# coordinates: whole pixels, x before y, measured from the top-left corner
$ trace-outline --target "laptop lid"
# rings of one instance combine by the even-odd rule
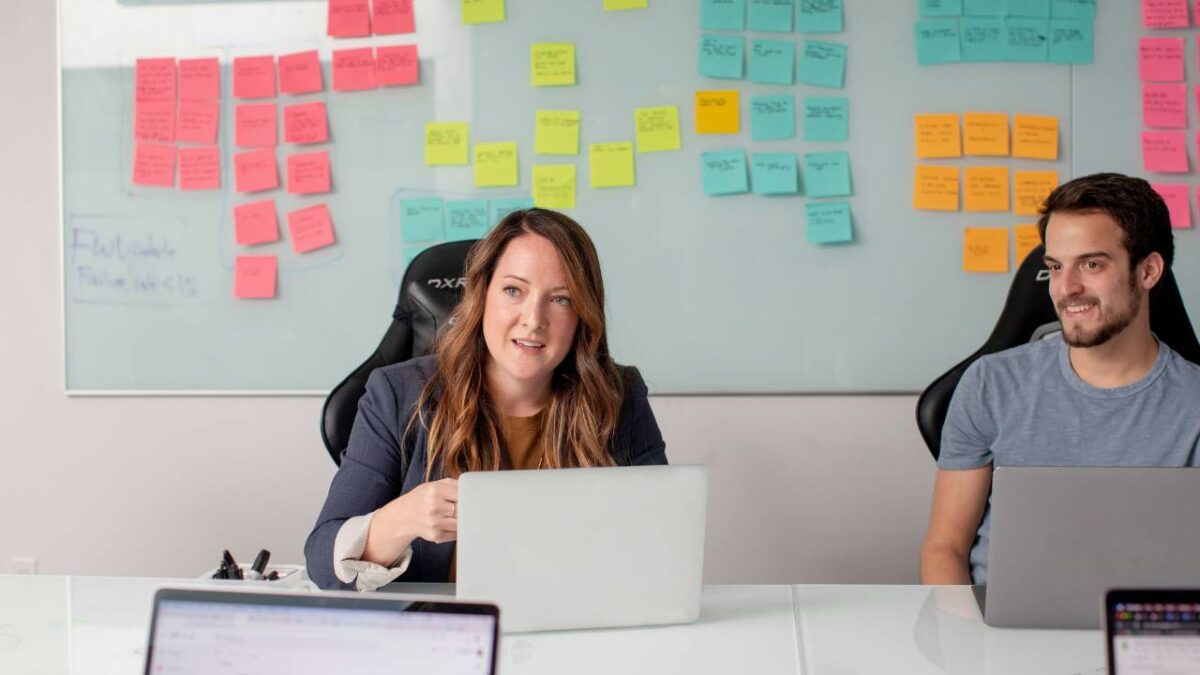
[[[1138,675],[1187,673],[1200,671],[1200,588],[1185,589],[1112,589],[1105,596],[1105,638],[1110,675]]]
[[[699,465],[681,465],[466,473],[458,482],[457,597],[486,600],[503,607],[502,631],[513,632],[694,622],[699,613],[708,481],[707,469]]]
[[[294,675],[337,673],[397,673],[418,672],[429,675],[495,675],[499,611],[492,605],[407,599],[398,597],[336,592],[297,594],[203,590],[162,589],[155,593],[145,673],[183,675],[219,672]]]

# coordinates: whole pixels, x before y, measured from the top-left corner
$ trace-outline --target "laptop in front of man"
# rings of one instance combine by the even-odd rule
[[[502,631],[513,632],[685,623],[696,620],[700,607],[708,478],[705,466],[680,465],[466,473],[458,479],[457,597],[497,603],[503,609]]]
[[[1089,629],[1100,628],[1098,608],[1107,589],[1121,587],[1200,586],[1200,469],[1186,468],[1000,467],[993,474],[988,579],[982,608],[986,624],[999,627]]]

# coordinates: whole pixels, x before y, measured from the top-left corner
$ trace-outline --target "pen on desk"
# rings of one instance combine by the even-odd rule
[[[250,569],[245,572],[245,578],[252,580],[259,580],[263,579],[263,573],[270,557],[270,552],[265,549],[261,549],[255,559],[253,564]]]
[[[232,556],[229,550],[223,550],[223,560],[228,567],[228,578],[233,579],[242,579],[244,578],[240,568]]]

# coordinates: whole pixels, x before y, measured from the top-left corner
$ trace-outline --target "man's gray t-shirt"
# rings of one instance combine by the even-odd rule
[[[1056,336],[980,358],[967,369],[955,391],[942,432],[938,469],[963,470],[988,466],[1066,466],[1179,467],[1200,465],[1197,448],[1200,440],[1200,367],[1184,359],[1160,341],[1158,357],[1148,374],[1134,384],[1110,389],[1095,388],[1079,378],[1071,367],[1066,343]],[[970,554],[971,573],[975,584],[986,584],[991,495]]]

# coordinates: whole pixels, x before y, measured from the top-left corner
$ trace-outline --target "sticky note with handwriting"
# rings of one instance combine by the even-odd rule
[[[1009,174],[1007,166],[992,167],[968,166],[963,169],[964,197],[964,209],[969,212],[997,212],[1009,210]]]
[[[701,154],[703,187],[706,194],[716,196],[745,193],[749,191],[749,184],[745,151],[739,150],[706,152]]]
[[[750,98],[750,114],[751,134],[752,140],[782,140],[796,138],[796,128],[795,97],[789,93],[778,95],[755,96]]]
[[[274,242],[279,239],[279,232],[276,208],[273,200],[268,199],[239,205],[233,208],[235,228],[235,241],[237,245],[248,246]]]
[[[1012,149],[1012,157],[1019,158],[1054,160],[1058,159],[1058,142],[1059,138],[1057,117],[1022,114],[1015,114],[1013,118]]]
[[[377,47],[375,57],[375,80],[379,86],[403,86],[416,84],[419,80],[419,62],[417,45],[401,45],[390,47]]]
[[[328,134],[327,113],[325,103],[321,101],[290,105],[284,108],[285,134],[285,142],[296,144],[322,143],[328,141]]]
[[[276,93],[276,84],[275,63],[274,56],[266,56],[240,57],[233,59],[233,94],[235,98],[247,99],[275,97]]]
[[[1015,170],[1013,174],[1014,212],[1020,215],[1038,215],[1040,209],[1049,195],[1059,184],[1058,171],[1037,171]]]
[[[279,56],[279,83],[281,92],[287,94],[302,94],[319,92],[323,90],[323,78],[317,50],[310,50],[302,52]]]
[[[576,81],[575,58],[575,45],[571,43],[534,43],[531,48],[531,77],[533,86],[538,87],[575,85]]]
[[[327,35],[334,37],[364,37],[370,35],[370,13],[369,0],[328,0],[327,11]]]
[[[547,155],[579,155],[580,115],[579,110],[538,110],[535,115],[535,153]]]
[[[803,46],[796,75],[796,82],[830,88],[843,88],[847,56],[847,47],[841,44],[811,40],[805,40]]]
[[[415,29],[415,23],[413,7],[413,0],[372,0],[372,30],[375,35],[413,33]]]
[[[176,119],[176,104],[174,100],[144,100],[135,102],[135,113],[134,136],[135,141],[158,143],[171,143],[175,141]]]
[[[1189,169],[1186,148],[1186,139],[1185,132],[1179,131],[1165,131],[1159,132],[1147,131],[1142,133],[1143,162],[1145,170],[1158,173],[1187,173]]]
[[[1008,228],[984,227],[969,227],[964,230],[963,251],[963,271],[970,273],[1008,273],[1008,254],[1009,234]]]
[[[1167,207],[1172,228],[1181,229],[1191,227],[1190,207],[1190,190],[1188,184],[1169,184],[1155,183],[1151,186],[1163,199]]]
[[[199,147],[180,147],[177,152],[179,162],[180,190],[187,191],[217,190],[221,188],[220,155],[218,146],[203,146]]]
[[[532,169],[532,195],[535,206],[550,209],[566,209],[575,207],[576,180],[576,167],[572,164],[535,164]]]
[[[1007,113],[965,112],[963,118],[963,154],[970,156],[1006,156],[1010,155],[1009,142],[1009,122]]]
[[[774,195],[797,194],[800,190],[797,158],[794,153],[754,153],[751,159],[751,182],[752,190],[755,194]]]
[[[699,74],[706,77],[722,79],[740,79],[744,77],[744,39],[739,36],[730,36],[702,34],[699,46]]]
[[[236,191],[242,193],[256,192],[273,189],[279,187],[279,179],[274,149],[263,149],[243,152],[234,155],[235,177]]]
[[[263,104],[240,104],[235,107],[235,138],[237,147],[274,147],[278,142],[277,125],[277,112],[275,103]]]
[[[469,127],[467,123],[449,122],[431,122],[425,124],[425,164],[430,166],[445,165],[467,165],[469,160]]]
[[[181,100],[179,104],[175,137],[177,142],[184,143],[207,144],[215,144],[217,140],[220,104],[218,101],[199,101]]]
[[[132,181],[136,185],[154,187],[173,187],[175,175],[176,149],[174,145],[168,144],[136,143]]]
[[[429,198],[405,199],[400,203],[402,241],[407,242],[440,240],[444,238],[444,227],[443,200],[439,197],[427,197]]]
[[[1161,128],[1187,128],[1187,84],[1158,84],[1144,83],[1142,87],[1142,100],[1143,122],[1145,126]]]
[[[735,90],[724,90],[722,91],[696,91],[695,96],[695,129],[697,134],[737,134],[740,127],[739,100],[739,92]]]
[[[959,211],[960,169],[956,166],[917,165],[915,171],[913,193],[913,208],[917,210]]]
[[[174,58],[140,58],[135,61],[135,101],[164,100],[174,101],[176,97],[176,62]]]
[[[335,235],[329,210],[325,204],[319,204],[290,212],[287,216],[288,228],[294,252],[298,254],[303,254],[335,244]]]
[[[219,60],[215,58],[195,58],[193,59],[181,59],[178,64],[178,80],[179,100],[184,101],[214,101],[220,99],[220,79]]]
[[[701,0],[701,27],[705,30],[743,31],[746,27],[746,13],[745,0]]]
[[[352,49],[336,50],[332,53],[333,90],[342,92],[370,90],[376,88],[374,53],[372,49],[368,47]]]
[[[458,241],[482,238],[490,228],[487,200],[450,200],[445,203],[445,213],[446,221],[445,225],[447,241]]]
[[[914,133],[916,154],[917,158],[942,158],[961,157],[962,151],[959,117],[957,114],[919,114],[914,116]]]
[[[808,242],[816,244],[832,244],[845,243],[853,241],[851,213],[849,203],[844,201],[824,201],[806,203],[806,238]]]
[[[235,262],[234,297],[240,299],[270,299],[276,297],[277,269],[277,256],[235,256]]]
[[[518,148],[516,142],[492,142],[490,143],[476,143],[473,149],[474,155],[474,166],[473,173],[474,185],[478,187],[490,187],[513,186],[518,185],[519,181],[518,164]]]
[[[1142,82],[1184,82],[1184,38],[1154,37],[1142,37],[1139,42],[1139,76]]]
[[[634,110],[637,149],[638,153],[644,153],[677,150],[681,148],[679,115],[677,106],[659,106],[655,107],[638,108]]]
[[[635,185],[634,151],[632,142],[622,142],[589,143],[589,164],[590,184],[592,188],[625,187]]]
[[[463,23],[468,25],[486,23],[502,22],[506,20],[505,0],[461,0],[460,7],[461,7]]]
[[[291,194],[319,194],[329,192],[331,188],[331,175],[328,150],[315,152],[291,154],[287,159],[287,191]]]

